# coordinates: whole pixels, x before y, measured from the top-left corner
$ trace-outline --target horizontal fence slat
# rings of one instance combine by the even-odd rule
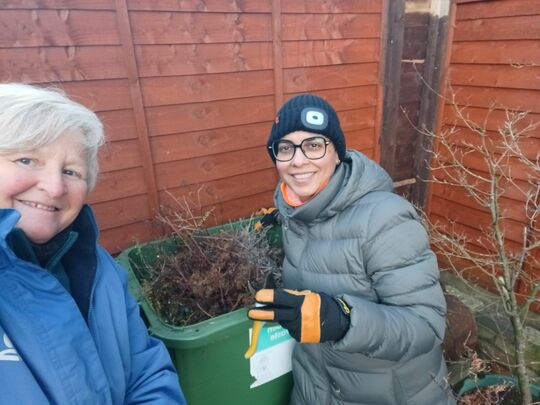
[[[506,148],[505,144],[499,132],[481,130],[476,132],[468,128],[461,127],[454,127],[452,131],[447,127],[443,127],[444,130],[448,129],[446,137],[449,144],[453,146],[463,146],[481,148],[488,151],[494,155],[499,154]],[[540,132],[538,129],[539,121],[534,129],[527,130],[524,128],[521,130],[517,124],[513,130],[515,134],[520,131],[524,131],[520,141],[515,143],[508,139],[507,142],[511,142],[514,152],[519,148],[521,151],[520,155],[528,159],[532,162],[536,160],[540,151]],[[510,155],[514,155],[513,151]]]
[[[536,40],[518,40],[516,41],[489,41],[467,42],[457,42],[452,45],[451,63],[500,64],[526,65],[531,65],[535,66],[540,65],[540,41]]]
[[[501,89],[459,86],[452,86],[455,93],[455,101],[458,105],[465,106],[488,108],[503,110],[516,110],[527,111],[535,113],[540,113],[540,92],[536,90],[510,89]]]
[[[231,72],[241,71],[264,70],[272,68],[272,42],[258,42],[254,43],[242,43],[170,45],[136,45],[135,50],[140,77],[159,76],[171,76],[197,74]]]
[[[282,20],[282,41],[310,40],[331,39],[359,38],[380,38],[380,16],[376,14],[365,15],[361,14],[283,14],[281,18]]]
[[[375,128],[367,128],[359,130],[350,130],[345,133],[346,139],[347,149],[354,149],[362,151],[368,149],[372,149],[376,146],[375,143]]]
[[[264,148],[255,148],[184,160],[157,164],[156,167],[156,173],[158,189],[161,190],[185,186],[198,183],[206,182],[238,175],[250,171],[256,171],[265,169],[273,166],[272,162]]]
[[[453,85],[475,86],[497,88],[540,90],[540,66],[526,66],[492,65],[454,64],[450,67],[449,72]]]
[[[85,9],[92,10],[114,10],[115,8],[114,0],[0,0],[0,9],[60,9],[81,10]]]
[[[485,233],[477,228],[458,222],[453,222],[443,215],[433,213],[431,220],[434,222],[447,229],[453,229],[455,233],[461,235],[468,240],[467,241],[466,245],[476,251],[480,249],[487,253],[495,254],[494,249],[488,249],[487,246],[481,244],[477,241],[485,240]],[[522,246],[521,243],[519,243],[507,238],[504,241],[505,248],[510,252],[518,252]]]
[[[277,183],[277,173],[274,167],[263,170],[229,177],[212,181],[172,189],[168,189],[160,192],[160,199],[161,203],[170,209],[174,209],[185,201],[189,201],[200,207],[212,205],[227,201],[235,200],[257,194],[261,192],[273,191]]]
[[[92,206],[101,229],[104,230],[120,226],[127,225],[150,219],[151,217],[149,210],[148,195],[143,195],[131,196],[126,198],[98,203],[94,203]]]
[[[182,13],[176,12],[162,13],[138,11],[130,12],[130,18],[134,44],[155,44],[208,43],[251,42],[271,41],[271,14],[245,14],[205,13]]]
[[[379,0],[364,0],[360,1],[340,0],[315,1],[311,0],[294,0],[292,1],[283,1],[281,4],[282,8],[282,12],[287,13],[377,13],[382,11],[382,2]]]
[[[513,178],[511,182],[505,179],[499,179],[499,186],[501,189],[501,196],[505,198],[521,202],[522,203],[526,201],[527,195],[531,191],[531,186],[528,182]],[[476,182],[472,176],[465,176],[465,180],[475,185],[478,190],[484,193],[490,192],[490,184],[483,182]],[[455,184],[455,180],[450,177],[450,174],[437,170],[433,170],[432,173],[435,178]],[[485,177],[486,173],[474,169],[470,169],[471,172],[479,176]]]
[[[122,78],[126,77],[126,73],[120,46],[96,46],[92,47],[76,46],[60,47],[12,48],[0,48],[0,72],[2,72],[2,81],[6,82],[11,80],[28,83],[40,83]]]
[[[350,109],[356,109],[375,106],[377,101],[377,85],[371,85],[367,86],[363,86],[324,90],[312,91],[310,92],[325,99],[338,111]],[[287,94],[285,98],[287,100],[301,93],[294,93],[292,94]]]
[[[137,132],[134,114],[132,109],[125,109],[127,110],[104,111],[100,112],[97,114],[104,126],[104,129],[107,142],[131,139],[137,139]]]
[[[157,226],[147,221],[144,221],[109,229],[102,230],[100,233],[100,242],[110,253],[115,254],[140,243],[160,238],[160,234]]]
[[[433,194],[437,196],[442,200],[446,200],[463,205],[465,207],[486,212],[486,209],[481,209],[472,197],[461,187],[452,186],[436,183],[432,185],[433,189]],[[522,201],[518,201],[504,198],[501,198],[499,202],[502,216],[504,217],[520,223],[526,223],[527,219],[525,206]]]
[[[375,127],[376,111],[374,107],[370,107],[357,110],[342,111],[338,113],[343,131],[347,132],[352,130],[356,130]]]
[[[250,13],[257,12],[271,12],[271,0],[244,0],[240,1],[232,0],[160,0],[127,0],[128,10],[164,11],[203,12],[218,12],[231,13],[246,12]]]
[[[83,104],[94,111],[98,112],[116,110],[124,110],[132,107],[129,85],[127,79],[113,79],[111,80],[104,80],[56,83],[51,83],[61,88],[72,98],[76,101]]]
[[[472,41],[485,40],[489,41],[498,40],[523,39],[536,39],[540,38],[540,24],[538,24],[538,16],[535,15],[531,16],[506,17],[502,18],[466,20],[464,21],[457,21],[454,33],[454,41]]]
[[[376,84],[378,83],[378,65],[375,63],[368,63],[364,64],[340,65],[333,66],[313,67],[285,69],[283,73],[285,93],[294,93],[318,90],[331,89]]]
[[[437,215],[445,218],[449,221],[466,225],[484,234],[483,238],[486,238],[486,234],[491,228],[491,217],[488,212],[472,209],[465,209],[464,205],[446,199],[442,199],[438,196],[434,194],[432,201],[432,212]],[[518,243],[522,242],[523,238],[523,225],[515,221],[503,219],[500,225],[506,239]]]
[[[261,123],[239,126],[221,128],[209,130],[177,134],[151,137],[153,161],[159,163],[192,158],[256,147],[266,148],[266,142],[271,126],[271,122]]]
[[[283,42],[282,46],[283,58],[283,68],[289,68],[328,65],[334,65],[358,63],[375,62],[379,61],[379,50],[380,44],[378,39],[339,39],[335,40],[301,41],[293,41]]]
[[[245,197],[240,200],[233,200],[222,203],[216,211],[220,213],[219,217],[216,216],[216,224],[220,224],[226,222],[250,216],[262,207],[268,207],[273,205],[273,191],[267,191],[256,195]]]
[[[235,98],[243,98],[269,95],[273,95],[273,73],[270,69],[263,71],[223,73],[192,76],[144,78],[140,80],[143,95],[144,105],[150,107],[164,105],[206,102],[229,98],[234,94]]]
[[[125,140],[121,141],[109,142],[100,149],[99,157],[100,161],[100,170],[103,172],[125,169],[142,166],[142,158],[140,153],[138,140]]]
[[[450,126],[464,127],[467,125],[463,122],[462,117],[471,122],[471,125],[476,125],[489,131],[496,131],[504,129],[505,122],[508,118],[507,112],[503,110],[491,110],[487,108],[467,107],[463,109],[460,116],[455,108],[461,108],[464,106],[455,106],[451,104],[446,104],[444,111],[443,124]],[[528,113],[517,126],[521,130],[528,126],[535,126],[540,120],[540,114]]]
[[[68,46],[81,45],[119,45],[119,38],[116,23],[116,16],[114,12],[110,11],[44,10],[3,10],[0,14],[0,47]]]
[[[459,159],[462,164],[466,167],[484,173],[484,178],[489,178],[488,171],[488,167],[485,158],[476,151],[472,151],[468,148],[462,148],[457,146],[452,150],[455,156],[454,159]],[[518,179],[524,181],[528,181],[533,179],[535,175],[534,171],[524,163],[515,157],[507,157],[506,159],[502,159],[499,164],[502,171],[509,177],[513,179]],[[442,149],[439,152],[445,163],[450,163],[450,153],[446,150]],[[501,155],[495,155],[496,159]]]
[[[162,135],[224,127],[268,121],[272,120],[274,115],[274,101],[272,96],[246,98],[195,104],[188,104],[172,106],[151,107],[147,109],[147,119],[150,135]]]
[[[506,0],[502,1],[478,2],[474,4],[470,4],[465,6],[461,5],[457,7],[456,20],[465,20],[483,18],[503,17],[527,15],[540,15],[540,0]]]
[[[146,188],[144,180],[144,175],[142,167],[128,169],[103,173],[99,173],[98,182],[96,187],[89,196],[89,201],[91,204],[99,202],[109,201],[113,200],[146,193]]]

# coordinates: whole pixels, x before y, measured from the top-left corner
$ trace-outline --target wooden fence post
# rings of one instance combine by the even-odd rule
[[[395,170],[396,134],[397,121],[399,112],[399,102],[401,78],[401,62],[403,51],[404,23],[405,9],[405,0],[389,0],[386,19],[387,23],[385,35],[386,41],[385,46],[383,84],[383,94],[384,92],[381,132],[379,139],[380,147],[380,163],[388,172],[392,176]]]
[[[420,130],[432,132],[437,131],[438,115],[443,112],[439,105],[444,104],[442,82],[443,75],[445,68],[445,58],[451,47],[447,41],[449,26],[450,0],[431,0],[431,8],[426,56],[424,64],[423,77],[423,85],[419,116],[417,125]],[[427,193],[429,174],[431,142],[431,137],[420,135],[416,148],[414,167],[418,181],[414,184],[411,194],[411,199],[417,206],[425,208],[427,200]]]
[[[126,0],[115,0],[117,21],[123,53],[133,107],[144,175],[148,196],[149,206],[151,215],[155,215],[159,208],[159,198],[157,189],[155,172],[153,162],[150,143],[149,134],[138,71],[128,10]]]
[[[282,42],[281,0],[272,0],[272,22],[273,32],[272,38],[273,44],[273,58],[274,80],[274,96],[275,104],[274,109],[276,113],[282,104],[284,99],[283,90],[283,67]]]

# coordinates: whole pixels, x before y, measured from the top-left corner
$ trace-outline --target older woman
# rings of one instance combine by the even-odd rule
[[[67,98],[59,92],[20,84],[0,84],[0,404],[133,404],[140,403],[185,404],[174,368],[164,345],[148,335],[135,301],[127,290],[125,272],[97,242],[98,232],[93,213],[84,200],[95,184],[98,170],[97,151],[103,140],[102,124],[93,112]]]
[[[298,341],[292,358],[294,382],[291,404],[319,405],[342,404],[445,404],[455,402],[445,388],[446,368],[441,349],[445,325],[445,300],[438,281],[439,273],[435,255],[430,249],[426,233],[412,205],[394,193],[391,179],[381,167],[357,151],[346,150],[345,139],[335,110],[323,98],[306,94],[291,99],[282,106],[276,117],[268,141],[268,150],[281,179],[274,196],[282,226],[285,257],[282,277],[285,289],[265,289],[257,292],[255,300],[267,306],[250,310],[248,316],[256,320],[277,320]]]

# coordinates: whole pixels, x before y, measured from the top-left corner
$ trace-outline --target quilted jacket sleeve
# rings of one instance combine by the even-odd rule
[[[360,248],[363,253],[365,270],[370,278],[373,290],[379,301],[374,302],[352,295],[345,295],[344,299],[352,306],[350,329],[343,339],[335,343],[335,349],[352,352],[359,352],[369,357],[395,361],[399,361],[426,353],[442,342],[444,335],[446,306],[439,280],[439,272],[435,254],[430,250],[427,234],[414,209],[407,201],[396,195],[386,194],[384,200],[377,204],[373,204],[367,231],[367,239]]]

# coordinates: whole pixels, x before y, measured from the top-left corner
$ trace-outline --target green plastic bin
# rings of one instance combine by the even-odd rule
[[[142,264],[151,265],[157,255],[170,254],[178,248],[178,241],[171,238],[139,245],[126,250],[116,258],[128,271],[130,291],[137,297],[150,333],[164,342],[170,353],[174,364],[179,374],[180,380],[188,405],[288,405],[292,384],[292,376],[290,372],[255,388],[250,388],[255,379],[250,375],[250,361],[243,357],[249,343],[249,330],[253,325],[246,315],[246,309],[240,309],[190,326],[180,327],[171,326],[162,320],[142,295],[139,279],[145,276],[141,274]],[[277,229],[268,235],[272,243],[280,243],[280,231]],[[246,222],[239,221],[234,223],[208,229],[211,233],[218,232],[226,226],[238,226]]]

